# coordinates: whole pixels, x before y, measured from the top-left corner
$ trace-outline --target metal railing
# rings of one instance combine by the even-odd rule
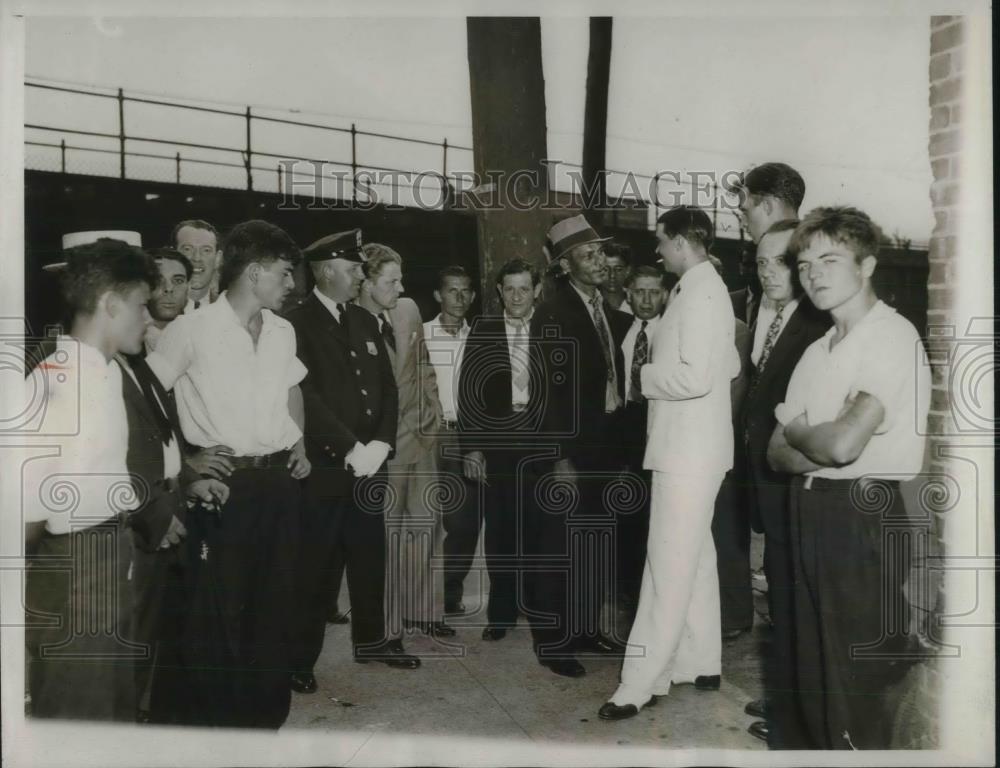
[[[468,179],[472,147],[454,143],[446,137],[439,141],[361,129],[353,122],[347,127],[264,114],[262,108],[229,109],[128,94],[121,88],[106,92],[25,80],[26,88],[113,102],[115,131],[87,130],[52,124],[25,122],[25,129],[43,135],[26,139],[25,146],[58,152],[57,170],[66,173],[74,153],[87,153],[107,158],[117,156],[117,174],[108,173],[108,164],[92,175],[116,175],[120,178],[148,179],[129,171],[127,160],[132,158],[169,164],[169,172],[160,167],[159,179],[179,183],[225,186],[217,177],[208,183],[185,177],[185,168],[195,167],[239,170],[241,178],[235,185],[248,191],[270,191],[271,181],[279,194],[320,180],[315,174],[336,178],[331,169],[341,169],[354,197],[360,173],[388,174],[389,181],[365,179],[372,186],[391,190],[393,200],[400,199],[399,177],[417,178],[440,186],[442,206]],[[625,202],[631,200],[649,207],[646,225],[652,229],[665,200],[678,200],[681,194],[686,202],[703,205],[710,210],[719,237],[741,238],[740,221],[730,206],[720,205],[719,189],[714,183],[700,190],[693,179],[689,184],[639,173],[612,169],[606,171],[608,198]],[[177,139],[129,132],[126,127],[129,103],[217,116],[238,122],[245,139],[240,146]],[[294,152],[275,152],[254,141],[256,131],[266,124],[313,130],[350,139],[349,156],[335,159],[303,156]],[[404,146],[440,148],[440,165],[436,168],[403,169],[366,161],[358,147],[359,138],[393,142]],[[578,176],[583,167],[575,162],[550,166],[549,186],[562,193],[580,192],[569,179],[574,170]],[[640,194],[620,195],[630,178]],[[170,148],[173,152],[139,151],[136,145]],[[294,164],[296,178],[289,178],[288,162],[311,164],[312,170]],[[102,146],[85,146],[85,139],[97,140]],[[66,137],[79,137],[79,143],[69,143]],[[197,156],[201,153],[214,153],[213,157]],[[50,136],[59,136],[58,140],[43,140]]]
[[[85,130],[66,126],[26,122],[26,130],[60,135],[59,142],[26,139],[27,146],[59,150],[59,171],[67,172],[67,152],[81,152],[118,156],[118,177],[128,179],[126,158],[139,158],[172,162],[174,182],[183,183],[182,172],[186,163],[224,168],[241,169],[245,175],[245,187],[249,192],[255,189],[254,172],[275,174],[280,192],[285,171],[281,161],[293,160],[350,170],[349,178],[353,181],[361,171],[375,171],[393,174],[427,174],[431,169],[404,169],[364,162],[358,151],[358,137],[431,147],[440,147],[440,169],[433,169],[443,179],[449,179],[449,162],[456,153],[471,153],[473,148],[444,139],[438,141],[360,129],[355,122],[348,127],[260,114],[250,105],[241,111],[128,95],[120,87],[115,94],[36,82],[24,81],[27,88],[71,94],[116,102],[118,132]],[[126,129],[126,105],[132,103],[223,116],[242,121],[245,126],[245,143],[238,147],[129,133]],[[350,137],[350,158],[337,159],[302,157],[293,152],[273,152],[255,146],[253,140],[257,124],[274,124],[317,130]],[[87,146],[67,143],[66,136],[85,137],[114,142],[116,148]],[[181,149],[200,150],[234,156],[232,161],[182,155]],[[173,154],[135,151],[129,143],[150,144],[174,148]],[[264,164],[267,159],[276,161],[272,167]]]

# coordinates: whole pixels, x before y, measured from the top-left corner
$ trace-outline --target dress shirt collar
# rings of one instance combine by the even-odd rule
[[[519,327],[523,327],[526,331],[529,328],[531,319],[535,310],[533,308],[525,318],[511,318],[505,310],[503,312],[503,316],[505,324],[508,328],[515,330]]]
[[[646,322],[646,329],[647,333],[651,332],[653,328],[657,325],[660,319],[661,315],[658,314],[648,320],[644,321],[635,316],[631,328],[634,329],[637,334],[642,327],[643,322]]]
[[[593,307],[593,297],[589,296],[577,286],[577,285],[572,279],[568,279],[569,284],[591,311]],[[598,289],[595,288],[595,293],[594,295],[598,297],[598,303],[601,307],[603,313],[603,305],[604,301],[603,296]]]
[[[336,302],[321,291],[320,291],[318,287],[314,287],[313,292],[321,303],[333,316],[340,323],[340,311]],[[346,307],[346,302],[342,302],[341,303]]]
[[[454,338],[463,338],[468,335],[470,327],[467,321],[463,318],[460,328],[457,334],[451,333],[441,322],[441,315],[440,313],[431,321],[432,335],[433,338],[449,337]]]

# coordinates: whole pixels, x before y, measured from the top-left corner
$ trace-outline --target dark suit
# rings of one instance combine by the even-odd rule
[[[760,308],[761,300],[761,296],[753,291],[749,288],[744,288],[729,293],[730,299],[733,305],[734,316],[751,327],[755,324],[756,318]]]
[[[732,421],[735,435],[733,468],[726,473],[716,498],[712,527],[712,532],[717,554],[716,562],[719,580],[721,619],[722,632],[752,628],[754,613],[750,561],[750,511],[746,492],[747,476],[743,441],[738,438],[742,405],[750,383],[752,365],[750,360],[753,338],[746,324],[741,319],[735,318],[734,342],[741,362],[740,374],[731,381]]]
[[[351,628],[354,647],[381,644],[385,637],[383,604],[385,570],[384,467],[371,479],[358,481],[343,463],[355,444],[378,440],[394,447],[397,427],[397,392],[390,361],[374,317],[366,309],[350,304],[345,305],[346,323],[338,321],[314,294],[287,315],[296,332],[297,354],[309,371],[301,384],[305,410],[305,446],[313,470],[305,482],[305,495],[296,578],[297,608],[293,664],[298,671],[311,672],[322,648],[326,614],[329,603],[328,586],[334,579],[334,554],[339,542],[345,559],[352,614]]]
[[[183,618],[178,611],[184,600],[182,586],[182,547],[158,548],[174,516],[184,523],[187,511],[183,488],[200,478],[183,460],[177,486],[169,488],[165,485],[164,446],[160,426],[162,415],[167,417],[175,441],[181,446],[181,433],[175,404],[142,357],[134,357],[127,361],[139,384],[122,368],[123,393],[129,430],[127,464],[128,472],[135,477],[145,502],[128,517],[133,540],[133,639],[149,648],[149,656],[136,664],[136,685],[140,708],[149,711],[155,720],[170,720],[173,708],[180,704],[171,698],[179,689],[175,675],[168,672],[176,662],[172,655]],[[143,385],[153,393],[153,402],[142,390]]]
[[[794,644],[793,588],[788,509],[789,476],[771,470],[766,461],[767,446],[776,424],[774,408],[783,401],[794,368],[807,347],[826,332],[830,325],[829,317],[815,309],[806,297],[802,297],[777,339],[762,372],[748,393],[744,406],[742,436],[751,483],[751,506],[756,530],[762,530],[765,536],[764,568],[767,577],[769,610],[773,626],[772,645],[765,667],[765,684],[771,721],[770,742],[772,746],[787,748],[807,748],[790,693],[795,687],[793,658]]]
[[[507,336],[506,323],[502,317],[479,317],[473,324],[465,344],[457,394],[460,447],[464,456],[475,450],[483,452],[486,461],[487,483],[484,500],[485,533],[484,548],[490,583],[487,617],[490,625],[503,627],[515,625],[518,611],[518,575],[520,571],[525,513],[524,473],[519,468],[520,461],[531,453],[530,432],[536,417],[529,408],[515,410],[512,404],[512,382],[511,347]]]
[[[549,456],[535,463],[535,487],[527,534],[528,553],[534,556],[530,591],[535,649],[543,659],[547,651],[570,652],[598,633],[604,587],[604,549],[613,546],[615,513],[604,504],[604,489],[617,474],[621,453],[621,410],[606,415],[607,366],[590,308],[566,279],[535,311],[531,324],[531,351],[532,365],[531,410],[537,410],[539,435],[535,445],[539,452],[548,450]],[[620,401],[624,403],[624,362],[621,345],[633,318],[603,302],[603,311],[610,329],[610,347],[617,376],[615,383]],[[571,459],[577,471],[578,500],[561,493],[551,474],[555,459]]]

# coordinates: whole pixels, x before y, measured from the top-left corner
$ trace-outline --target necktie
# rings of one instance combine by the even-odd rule
[[[384,312],[380,317],[382,322],[381,327],[381,333],[387,348],[396,353],[396,345],[393,328],[387,316]]]
[[[520,392],[528,389],[529,380],[527,336],[522,322],[517,322],[514,326],[515,331],[512,352],[512,368],[513,384]]]
[[[643,320],[635,341],[630,374],[630,387],[629,400],[636,402],[642,402],[640,368],[648,362],[649,345],[646,330],[648,321]]]
[[[338,321],[342,329],[347,333],[348,327],[348,321],[346,305],[342,303],[337,303],[336,305],[339,315]]]
[[[590,302],[592,306],[593,318],[600,341],[603,355],[606,363],[607,373],[607,378],[609,382],[614,382],[613,358],[612,358],[610,341],[601,306],[602,297],[600,292],[596,291]]]
[[[768,360],[781,327],[782,314],[784,307],[780,307],[770,325],[767,332],[759,361],[756,370],[755,379],[758,379],[764,368]]]

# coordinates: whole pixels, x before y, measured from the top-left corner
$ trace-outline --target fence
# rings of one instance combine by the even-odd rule
[[[238,110],[126,94],[122,88],[104,92],[26,80],[27,93],[62,97],[49,111],[52,115],[72,114],[78,125],[70,127],[49,121],[26,122],[26,168],[138,180],[161,181],[264,192],[289,193],[308,189],[319,190],[321,198],[336,200],[356,199],[359,181],[380,191],[380,199],[401,205],[434,209],[445,207],[458,190],[469,189],[472,170],[472,148],[443,138],[439,141],[361,129],[354,123],[347,127],[281,117],[250,105]],[[613,200],[646,208],[646,228],[653,228],[659,211],[678,202],[701,205],[712,212],[718,237],[741,238],[740,222],[732,207],[724,201],[714,180],[707,183],[610,169],[605,172],[608,196]],[[572,196],[579,191],[582,168],[578,163],[550,164],[548,187]],[[207,135],[228,135],[233,141],[229,144],[187,139]],[[26,114],[32,115],[32,99],[27,99]],[[372,162],[375,156],[391,158],[383,163]],[[298,150],[286,151],[294,139]],[[185,129],[194,135],[177,138]],[[97,102],[109,104],[105,111]]]

